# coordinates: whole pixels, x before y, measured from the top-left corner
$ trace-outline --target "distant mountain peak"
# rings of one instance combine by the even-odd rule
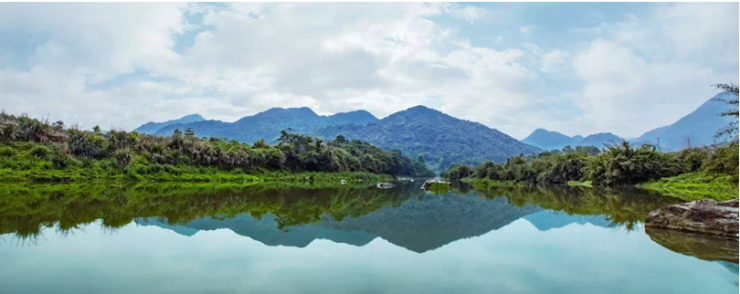
[[[202,121],[206,119],[198,114],[190,114],[177,119],[171,120],[163,122],[148,122],[133,130],[140,133],[150,134],[154,134],[159,130],[168,126],[178,124],[190,123]]]
[[[716,101],[716,99],[722,99],[732,94],[723,92],[718,94],[704,102],[696,109],[690,113],[669,125],[660,127],[646,132],[634,141],[635,144],[652,144],[657,146],[663,150],[670,151],[680,150],[690,146],[697,146],[710,145],[722,140],[715,137],[716,133],[721,129],[727,127],[733,120],[737,121],[737,118],[719,115],[733,107],[721,101]]]
[[[182,117],[178,120],[180,120],[198,121],[205,120],[205,118],[199,114],[195,113],[197,114],[190,114]]]

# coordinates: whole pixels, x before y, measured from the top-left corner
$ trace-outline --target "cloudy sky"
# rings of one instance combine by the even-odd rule
[[[380,118],[420,103],[458,117],[479,122],[521,139],[539,127],[574,135],[610,131],[628,138],[672,122],[694,109],[718,92],[710,84],[738,82],[738,3],[590,4],[586,3],[398,4],[44,4],[0,3],[0,107],[7,112],[60,120],[90,128],[97,123],[106,128],[132,129],[146,121],[164,121],[196,112],[210,119],[230,121],[271,108],[307,106],[322,115],[364,108]]]

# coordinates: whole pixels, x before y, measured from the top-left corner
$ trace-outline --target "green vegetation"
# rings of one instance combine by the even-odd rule
[[[677,198],[660,196],[660,194],[631,187],[624,187],[616,189],[609,189],[598,187],[591,188],[560,186],[547,187],[537,186],[530,186],[526,187],[494,187],[484,190],[478,190],[481,196],[491,199],[505,197],[510,204],[520,207],[524,207],[528,205],[534,205],[546,209],[565,213],[569,215],[580,215],[605,216],[606,220],[610,222],[609,226],[623,226],[629,230],[634,229],[636,224],[643,221],[650,211],[662,207],[680,202]]]
[[[432,170],[440,172],[445,170],[453,163],[477,164],[487,160],[496,161],[502,161],[509,157],[519,154],[531,154],[537,152],[538,148],[523,143],[499,131],[474,122],[458,119],[438,111],[420,105],[406,110],[395,113],[377,122],[364,125],[356,125],[350,124],[329,126],[316,130],[313,134],[331,138],[342,134],[348,138],[358,138],[387,149],[399,149],[406,155],[415,157],[421,155]]]
[[[434,182],[428,188],[430,192],[437,194],[441,194],[448,193],[450,190],[450,183],[444,182]]]
[[[618,145],[609,145],[602,152],[597,154],[591,150],[565,148],[561,151],[549,151],[528,157],[519,156],[508,159],[504,164],[487,162],[474,167],[463,165],[455,165],[442,174],[450,180],[458,180],[470,178],[469,182],[480,188],[511,186],[519,184],[528,185],[554,185],[619,186],[632,185],[649,182],[640,186],[688,199],[697,199],[704,198],[721,199],[738,198],[738,142],[733,142],[725,145],[699,148],[691,148],[672,153],[659,152],[653,145],[643,145],[637,148],[626,142]],[[675,177],[686,173],[690,174],[680,177]]]
[[[68,231],[82,225],[101,219],[104,226],[114,228],[125,226],[137,218],[164,217],[169,224],[182,224],[198,218],[209,216],[214,218],[223,219],[246,213],[258,218],[267,214],[275,215],[279,229],[320,221],[325,214],[337,220],[347,217],[357,217],[387,206],[398,206],[412,194],[405,195],[403,189],[382,190],[374,188],[374,183],[359,183],[318,187],[286,183],[262,183],[246,187],[235,183],[152,183],[142,182],[133,184],[113,181],[112,182],[78,183],[6,183],[0,186],[0,234],[13,232],[22,238],[37,236],[42,228],[58,224],[61,231]]]
[[[737,182],[734,181],[731,176],[712,176],[697,172],[695,173],[688,173],[673,177],[663,178],[659,180],[639,184],[638,187],[658,192],[662,194],[673,196],[689,201],[705,199],[728,200],[738,198],[738,189]]]
[[[172,136],[164,137],[114,130],[103,134],[97,126],[91,131],[85,131],[74,128],[65,128],[62,122],[52,124],[23,116],[18,117],[2,113],[0,117],[0,180],[5,181],[73,181],[95,179],[115,179],[156,181],[235,182],[245,183],[269,180],[307,181],[352,180],[379,180],[398,175],[424,177],[434,175],[420,162],[404,156],[397,150],[389,152],[358,140],[349,141],[341,137],[326,143],[321,139],[282,131],[277,145],[271,146],[260,140],[252,145],[216,138],[196,138],[192,129],[176,130]]]
[[[527,185],[513,181],[504,181],[487,179],[473,178],[465,178],[461,181],[471,184],[475,189],[479,191],[483,191],[501,188],[509,188],[524,187]]]

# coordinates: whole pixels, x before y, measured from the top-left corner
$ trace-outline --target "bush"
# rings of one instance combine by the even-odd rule
[[[133,158],[131,151],[127,148],[123,149],[117,150],[113,153],[113,156],[112,156],[115,160],[119,168],[124,168],[130,164],[132,162]]]
[[[685,172],[692,172],[699,171],[704,163],[710,155],[710,151],[706,148],[687,148],[677,153],[678,157],[682,164]]]
[[[611,186],[616,185],[633,184],[677,175],[683,172],[680,162],[675,154],[658,152],[654,146],[650,145],[644,145],[635,149],[627,141],[621,144],[608,146],[606,151],[597,156],[588,159],[585,170],[586,179],[592,181],[596,185],[604,185]]]
[[[68,142],[71,151],[74,155],[87,157],[90,158],[102,158],[104,155],[104,149],[105,139],[100,135],[93,133],[89,133],[80,131],[72,130],[69,135]]]
[[[18,153],[15,150],[10,147],[1,147],[0,150],[0,157],[4,157],[9,158],[14,156]]]
[[[76,160],[72,157],[68,155],[64,154],[60,155],[59,155],[52,158],[52,165],[57,169],[62,169],[66,168],[74,163],[75,163]]]
[[[48,158],[52,152],[48,147],[44,146],[35,146],[31,151],[31,155],[41,159],[48,159]]]
[[[708,155],[702,166],[703,171],[710,174],[721,174],[732,175],[736,183],[738,181],[739,169],[738,170],[739,153],[738,142],[733,142],[724,146],[716,147],[715,150]]]
[[[472,168],[466,165],[455,165],[443,173],[443,176],[448,179],[453,181],[458,180],[469,177],[473,174],[473,172]]]

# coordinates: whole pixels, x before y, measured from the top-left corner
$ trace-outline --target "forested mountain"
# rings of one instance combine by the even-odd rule
[[[736,117],[726,116],[720,116],[721,113],[727,111],[730,107],[726,103],[719,101],[715,101],[715,98],[722,98],[733,94],[722,93],[707,101],[694,111],[670,125],[654,129],[645,133],[635,140],[636,143],[648,143],[658,145],[662,150],[669,151],[681,150],[689,146],[695,146],[710,145],[715,142],[715,135],[719,130],[728,126],[730,122],[737,119]]]
[[[458,119],[438,111],[422,106],[418,106],[395,113],[377,122],[362,126],[358,125],[339,125],[331,126],[320,129],[314,134],[326,138],[333,138],[340,134],[350,139],[360,139],[388,150],[399,149],[407,156],[416,157],[422,155],[426,163],[434,170],[443,170],[453,163],[461,163],[476,164],[483,161],[489,160],[501,162],[510,157],[522,154],[531,154],[540,150],[536,147],[525,144],[499,131],[474,122]]]
[[[140,133],[153,134],[160,129],[167,126],[177,124],[182,124],[196,122],[205,120],[201,115],[197,114],[192,114],[182,117],[182,118],[159,123],[155,122],[149,122],[140,126],[133,131]]]
[[[203,121],[181,124],[170,124],[158,130],[155,134],[162,135],[171,135],[175,129],[183,130],[192,127],[197,137],[223,137],[251,144],[262,139],[269,143],[275,143],[280,135],[280,130],[291,129],[296,133],[312,134],[315,129],[337,124],[354,124],[363,125],[378,120],[372,114],[363,110],[336,114],[328,116],[320,116],[307,107],[300,108],[275,108],[250,116],[246,116],[232,123],[217,121]]]
[[[624,140],[618,136],[611,133],[599,133],[590,135],[584,138],[583,136],[578,135],[571,137],[558,132],[541,129],[537,129],[531,134],[521,141],[544,150],[559,150],[568,145],[573,147],[578,146],[594,146],[599,148],[603,148],[605,144],[618,143]]]

